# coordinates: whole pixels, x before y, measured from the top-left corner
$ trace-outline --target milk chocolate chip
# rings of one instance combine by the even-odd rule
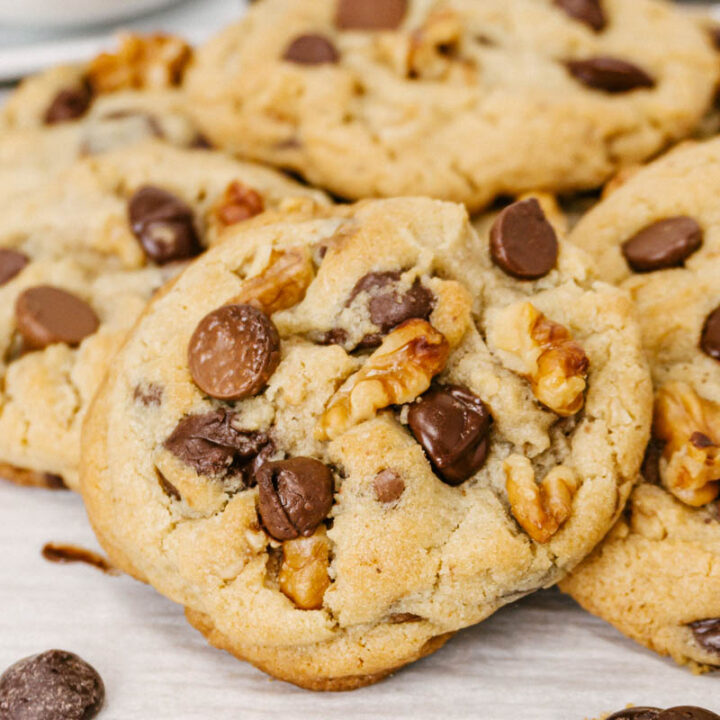
[[[552,226],[547,220],[540,204],[534,197],[524,201],[517,202],[504,209],[498,216],[491,229],[490,238],[491,258],[506,273],[519,279],[531,280],[543,277],[555,267],[558,255],[558,243],[556,234]]]
[[[331,41],[327,37],[317,34],[306,34],[295,38],[289,45],[285,51],[283,59],[297,64],[310,65],[332,64],[338,62],[339,58],[339,53]]]
[[[707,318],[703,328],[700,345],[702,350],[709,356],[720,361],[720,305]]]
[[[636,272],[647,272],[679,266],[689,257],[701,247],[703,239],[703,231],[694,219],[684,216],[677,216],[658,221],[646,227],[622,245],[622,251],[630,267]]]
[[[200,389],[212,397],[225,400],[237,400],[259,394],[278,366],[280,359],[280,339],[276,328],[272,321],[264,312],[250,305],[226,305],[210,313],[200,321],[190,341],[188,352],[189,369],[193,379]]]
[[[392,30],[398,28],[405,16],[407,9],[407,0],[338,0],[336,16],[336,26],[342,30]]]
[[[403,480],[397,472],[391,469],[385,469],[377,474],[373,481],[373,485],[377,500],[381,503],[385,504],[393,502],[400,498],[406,488]]]
[[[623,93],[642,88],[654,88],[655,80],[641,68],[631,63],[616,58],[605,56],[598,56],[582,60],[567,61],[567,67],[572,76],[585,85],[590,88],[611,93]]]
[[[601,4],[600,0],[555,0],[555,5],[562,9],[568,15],[574,19],[587,25],[593,30],[598,32],[604,29],[606,25],[606,19]]]
[[[0,717],[4,720],[89,720],[98,714],[104,702],[105,688],[101,678],[95,669],[75,654],[61,650],[51,650],[23,659],[8,668],[0,678]]]
[[[192,208],[179,198],[163,189],[152,186],[144,186],[134,193],[128,204],[128,215],[132,230],[140,242],[147,257],[158,264],[162,264],[195,256],[200,252],[200,244],[194,225],[194,214]]]
[[[17,299],[15,309],[17,328],[22,337],[26,348],[32,350],[40,349],[55,343],[64,343],[75,347],[86,337],[94,333],[100,324],[97,316],[88,304],[74,295],[59,288],[44,285],[27,288]]]
[[[195,469],[198,474],[212,476],[232,476],[243,475],[247,486],[254,482],[254,472],[265,459],[266,454],[262,452],[272,444],[265,433],[238,430],[232,425],[236,415],[223,409],[218,409],[207,413],[187,416],[180,421],[171,434],[163,443],[164,447],[186,464]]]
[[[29,261],[28,257],[22,253],[11,249],[0,249],[0,286],[5,284],[15,277],[27,265]]]
[[[720,716],[713,712],[696,706],[678,706],[666,710],[662,712],[657,716],[657,720],[720,720]]]
[[[89,83],[85,81],[76,86],[62,89],[56,95],[47,109],[44,116],[44,123],[50,125],[65,122],[76,119],[84,115],[87,111],[92,101],[92,92]]]
[[[720,618],[714,618],[697,621],[689,624],[691,630],[697,643],[702,647],[709,652],[714,653],[720,656]]]
[[[609,716],[606,720],[655,720],[662,711],[662,709],[650,707],[632,707],[617,712]]]
[[[482,400],[463,387],[449,385],[433,387],[409,408],[408,423],[415,438],[423,447],[435,469],[446,483],[454,486],[462,483],[478,471],[484,465],[489,449],[488,437],[492,420],[489,410]]]
[[[286,460],[266,463],[258,471],[256,475],[259,491],[259,511],[264,527],[273,538],[283,541],[303,536],[310,536],[327,516],[332,506],[334,488],[333,477],[329,468],[318,460],[305,457],[297,457]]]

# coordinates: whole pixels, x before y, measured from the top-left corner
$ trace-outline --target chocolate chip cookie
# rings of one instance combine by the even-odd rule
[[[394,669],[436,650],[457,630],[482,620],[505,603],[557,581],[594,547],[615,520],[630,491],[649,434],[651,386],[627,295],[607,285],[589,282],[583,254],[560,239],[534,198],[506,207],[481,237],[474,232],[462,206],[425,199],[374,200],[256,226],[235,226],[150,306],[115,360],[84,424],[82,490],[92,523],[112,562],[187,607],[187,618],[215,644],[284,680],[318,690],[349,689],[376,682]]]
[[[245,19],[199,49],[185,80],[191,109],[204,134],[220,147],[302,173],[308,180],[343,197],[357,199],[374,196],[423,195],[464,202],[474,211],[499,195],[515,195],[532,190],[565,191],[598,186],[620,167],[647,158],[675,140],[690,134],[711,105],[719,68],[709,35],[694,20],[670,4],[653,0],[589,0],[585,2],[562,0],[273,0],[254,5]]]
[[[604,544],[562,586],[586,608],[617,626],[621,631],[655,651],[701,669],[720,666],[720,453],[720,259],[717,252],[720,245],[720,140],[683,146],[634,175],[579,221],[570,238],[592,254],[602,278],[618,283],[634,298],[655,385],[654,434],[643,467],[643,481],[634,492],[625,513]]]
[[[300,211],[304,205],[325,202],[322,195],[303,187],[271,170],[236,161],[213,151],[177,149],[159,141],[83,159],[36,188],[0,197],[0,346],[2,350],[0,404],[0,475],[24,483],[48,485],[77,485],[80,428],[87,406],[110,358],[153,293],[234,223],[257,222],[262,211]]]

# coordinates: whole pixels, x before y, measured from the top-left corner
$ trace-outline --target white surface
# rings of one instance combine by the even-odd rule
[[[655,705],[700,704],[720,711],[720,676],[696,677],[628,641],[607,625],[583,613],[570,601],[555,591],[538,594],[502,611],[484,623],[457,635],[444,649],[378,685],[350,693],[317,695],[268,678],[254,668],[206,645],[202,637],[185,622],[181,609],[128,577],[110,577],[86,565],[54,565],[41,558],[40,549],[48,541],[68,542],[97,549],[78,496],[0,485],[0,670],[21,657],[54,647],[75,651],[95,665],[107,684],[107,705],[99,720],[304,720],[353,720],[357,718],[408,720],[473,718],[477,720],[580,720],[624,707],[628,703]]]

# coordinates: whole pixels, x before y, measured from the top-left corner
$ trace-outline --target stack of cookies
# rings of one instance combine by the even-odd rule
[[[209,641],[275,676],[311,690],[346,690],[368,685],[441,647],[458,630],[481,621],[507,603],[557,583],[587,608],[644,645],[701,671],[720,666],[720,140],[711,136],[720,65],[715,28],[662,0],[259,0],[241,21],[196,50],[171,36],[124,36],[116,49],[81,67],[56,68],[22,83],[0,115],[0,375],[0,474],[11,481],[81,491],[94,530],[113,564],[186,607],[187,618]],[[620,712],[616,718],[718,718],[698,708]]]

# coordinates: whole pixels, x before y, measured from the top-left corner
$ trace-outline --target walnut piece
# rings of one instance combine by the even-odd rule
[[[227,187],[223,196],[213,207],[210,212],[210,223],[215,225],[220,229],[230,226],[249,219],[264,211],[264,201],[262,196],[255,190],[238,181],[233,181]]]
[[[369,358],[363,368],[353,375],[331,399],[316,428],[316,437],[320,440],[334,439],[354,425],[374,417],[377,411],[392,405],[411,402],[428,389],[434,376],[441,372],[446,365],[450,350],[449,344],[444,336],[425,320],[411,319],[397,327],[386,336],[382,344]]]
[[[186,67],[192,56],[192,49],[185,41],[178,37],[164,34],[143,35],[125,34],[120,37],[120,47],[116,53],[102,53],[91,62],[86,75],[95,93],[106,93],[129,89],[162,89],[179,85]]]
[[[548,473],[541,483],[536,483],[535,474],[529,459],[523,456],[515,454],[507,458],[503,464],[506,480],[506,485],[511,511],[516,520],[532,539],[539,543],[547,543],[557,532],[571,514],[573,498],[578,488],[578,478],[571,468],[561,465],[554,468]]]
[[[496,319],[493,330],[494,341],[498,348],[510,354],[522,372],[529,378],[534,396],[544,405],[562,417],[572,416],[583,407],[589,361],[582,347],[572,339],[570,332],[563,326],[550,320],[529,302],[523,302],[505,308]]]
[[[689,384],[682,382],[671,382],[660,388],[656,398],[653,434],[656,438],[665,443],[659,464],[660,477],[663,485],[682,502],[693,507],[703,506],[715,500],[720,494],[720,405],[699,396]]]
[[[321,526],[311,537],[300,537],[283,543],[283,560],[279,574],[279,586],[282,592],[295,603],[298,608],[305,610],[316,610],[322,607],[324,594],[331,582],[328,575],[329,555],[329,542],[326,535],[325,528]]]
[[[311,250],[306,247],[294,247],[281,250],[272,250],[268,266],[260,274],[245,281],[239,294],[232,299],[233,303],[254,305],[269,315],[294,306],[302,300],[314,277],[314,269]]]

